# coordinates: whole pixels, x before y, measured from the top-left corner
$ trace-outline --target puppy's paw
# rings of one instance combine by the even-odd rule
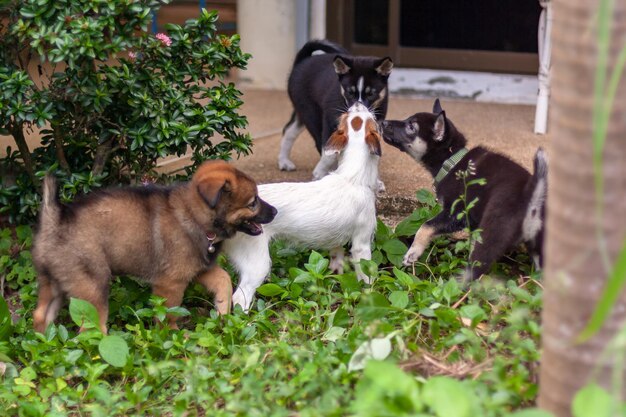
[[[242,290],[238,288],[233,294],[232,299],[233,306],[237,306],[237,305],[241,306],[244,312],[247,313],[249,312],[250,306],[252,302],[252,298],[251,297],[247,297]]]
[[[343,260],[343,258],[339,259],[340,258],[332,258],[329,264],[329,269],[335,274],[336,274],[340,275],[344,273]]]
[[[462,290],[466,290],[469,286],[473,280],[472,273],[470,270],[466,269],[464,272],[456,277],[456,280],[460,289]]]
[[[326,176],[328,173],[327,171],[319,169],[316,169],[313,171],[312,180],[318,180]]]
[[[403,265],[408,266],[409,266],[418,261],[424,250],[424,248],[420,246],[411,246],[411,247],[407,252],[404,257],[403,261]]]
[[[377,181],[377,195],[380,196],[386,193],[386,187],[383,181],[379,179]]]
[[[371,284],[372,283],[372,279],[367,275],[361,271],[357,271],[357,279],[367,284]]]
[[[278,164],[279,169],[282,171],[292,171],[296,169],[295,165],[292,161],[287,158],[283,159],[279,159]]]

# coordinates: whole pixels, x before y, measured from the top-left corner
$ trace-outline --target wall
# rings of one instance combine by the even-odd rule
[[[296,10],[297,2],[293,0],[238,0],[237,7],[237,28],[241,38],[241,47],[243,51],[253,55],[248,64],[248,69],[239,72],[239,81],[254,88],[279,89],[285,89],[289,72],[296,52]]]

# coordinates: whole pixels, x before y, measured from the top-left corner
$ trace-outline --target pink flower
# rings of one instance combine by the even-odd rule
[[[136,53],[131,51],[131,52],[128,53],[128,56],[130,60],[135,60],[137,58],[137,54]]]
[[[147,186],[155,183],[155,179],[150,176],[151,175],[145,174],[141,177],[141,183],[143,186]]]
[[[172,42],[170,38],[170,37],[163,33],[158,33],[154,36],[158,39],[166,46],[170,46]]]

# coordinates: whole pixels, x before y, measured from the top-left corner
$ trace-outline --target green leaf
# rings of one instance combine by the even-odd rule
[[[83,355],[83,350],[81,349],[73,349],[75,350],[71,350],[64,352],[64,361],[68,363],[74,365],[79,358]]]
[[[326,270],[329,264],[329,260],[325,258],[320,254],[314,251],[312,251],[309,257],[309,261],[305,265],[306,269],[315,275],[319,276],[323,274]]]
[[[397,239],[391,239],[382,244],[382,249],[389,254],[396,255],[404,255],[408,249],[404,243]]]
[[[75,324],[84,329],[99,328],[99,315],[95,307],[87,301],[75,298],[71,298],[69,307],[70,315]]]
[[[334,342],[342,338],[346,332],[346,328],[333,326],[325,332],[323,336],[322,335],[322,340]]]
[[[0,341],[6,341],[11,335],[13,331],[13,327],[12,322],[10,311],[7,303],[3,297],[0,297]]]
[[[553,414],[543,410],[537,409],[528,409],[520,411],[510,414],[509,414],[505,417],[554,417],[554,415]]]
[[[396,239],[392,239],[385,242],[382,246],[383,251],[385,252],[390,262],[397,266],[402,265],[402,261],[404,256],[408,249],[400,240]]]
[[[410,216],[401,221],[396,227],[394,231],[396,236],[414,236],[424,220],[420,214],[421,210],[418,210],[413,212]]]
[[[377,219],[377,226],[375,234],[375,239],[378,241],[384,241],[390,238],[391,232],[388,226],[384,224],[384,223],[381,219]]]
[[[409,299],[408,292],[406,291],[393,291],[389,296],[389,302],[390,300],[392,306],[395,307],[402,309],[406,308],[409,303]]]
[[[377,292],[370,293],[372,294],[362,296],[361,300],[356,310],[357,316],[363,320],[368,321],[381,318],[392,311],[389,302],[385,296]]]
[[[473,327],[475,327],[478,323],[487,318],[487,315],[481,307],[472,303],[471,305],[465,305],[460,308],[460,313],[461,317],[464,317],[470,319]]]
[[[447,377],[431,377],[424,385],[422,393],[424,402],[431,408],[438,417],[469,417],[474,415],[472,412],[472,401],[473,391],[457,380]]]
[[[426,189],[421,189],[416,192],[416,197],[418,201],[430,207],[435,206],[437,203],[436,199],[433,193],[430,191]]]
[[[393,273],[396,278],[401,284],[409,289],[411,289],[415,288],[417,284],[416,283],[415,278],[405,272],[401,270],[396,267],[393,268]]]
[[[426,414],[418,414],[423,410],[423,406],[417,381],[413,376],[404,372],[393,363],[370,360],[366,365],[364,372],[355,389],[355,397],[350,406],[356,417],[391,416],[401,416],[426,417]]]
[[[104,360],[115,367],[123,367],[126,363],[129,357],[129,348],[125,340],[119,336],[110,335],[103,337],[98,346],[99,353]]]
[[[585,328],[580,334],[576,340],[580,343],[587,341],[600,329],[607,318],[609,316],[614,305],[620,296],[626,282],[626,239],[624,239],[623,245],[610,273],[605,287],[600,299],[597,304],[590,320]]]
[[[618,407],[617,401],[601,387],[595,384],[591,384],[584,387],[576,394],[572,403],[572,413],[574,417],[610,417],[617,415]]]
[[[352,356],[348,365],[348,370],[349,372],[363,369],[368,361],[371,359],[378,360],[383,360],[387,358],[391,352],[392,348],[390,338],[375,338],[364,342],[359,346]]]
[[[257,290],[257,292],[262,295],[270,297],[285,293],[288,292],[283,288],[281,287],[276,284],[270,283],[260,286]]]

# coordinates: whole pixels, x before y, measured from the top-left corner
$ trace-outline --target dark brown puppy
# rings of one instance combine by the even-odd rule
[[[447,117],[437,98],[432,113],[417,113],[402,121],[389,120],[382,122],[384,141],[407,153],[426,168],[434,177],[437,197],[443,209],[439,214],[424,223],[419,229],[410,248],[404,258],[404,264],[409,265],[417,261],[434,236],[456,232],[468,226],[473,230],[482,229],[481,240],[477,242],[470,254],[470,265],[464,275],[464,281],[470,281],[489,271],[491,264],[520,242],[526,243],[538,267],[542,264],[545,205],[547,189],[547,159],[543,150],[539,149],[535,156],[533,174],[507,157],[482,147],[466,149],[466,138]],[[468,171],[471,175],[469,180],[482,178],[487,182],[482,186],[473,186],[465,190],[465,185],[455,174],[460,171]],[[454,203],[466,192],[466,201],[475,203],[469,211],[469,225],[465,216],[458,217],[464,205]]]
[[[191,281],[198,282],[215,295],[215,305],[220,314],[229,312],[232,290],[230,275],[214,262],[222,242],[239,231],[253,235],[261,234],[262,228],[258,223],[267,223],[274,219],[277,210],[258,198],[256,182],[222,160],[203,163],[190,182],[168,187],[157,186],[114,188],[97,191],[66,206],[58,202],[55,178],[47,176],[44,182],[42,207],[33,252],[34,263],[38,274],[39,292],[38,305],[34,313],[34,329],[42,333],[50,322],[54,321],[65,298],[74,297],[89,301],[99,312],[101,329],[105,333],[108,313],[109,282],[112,275],[126,274],[135,276],[151,284],[154,294],[166,298],[166,307],[179,306],[186,288]],[[168,317],[169,325],[176,328],[176,317]]]

